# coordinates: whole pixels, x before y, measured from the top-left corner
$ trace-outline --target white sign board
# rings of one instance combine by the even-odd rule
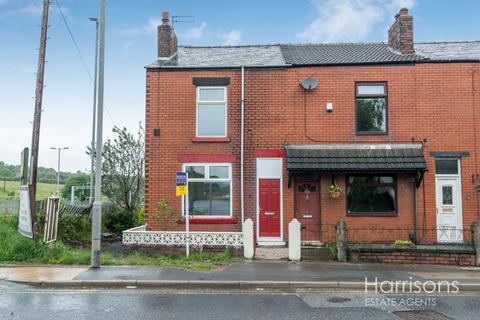
[[[30,200],[30,196],[28,186],[21,186],[20,196],[19,217],[19,222],[18,229],[19,233],[29,238],[33,238],[32,225],[31,213]]]

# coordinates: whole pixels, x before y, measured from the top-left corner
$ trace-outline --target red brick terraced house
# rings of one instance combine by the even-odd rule
[[[185,230],[182,208],[189,209],[191,231],[241,232],[244,219],[253,219],[257,245],[284,245],[288,239],[288,223],[295,218],[302,224],[301,235],[303,243],[323,243],[335,241],[334,225],[342,218],[347,224],[350,241],[383,242],[412,239],[418,243],[468,242],[470,224],[479,218],[479,188],[480,66],[480,41],[413,43],[413,19],[403,7],[388,32],[388,43],[291,44],[199,47],[179,46],[167,12],[163,16],[163,24],[158,27],[158,59],[146,68],[146,179],[145,212],[148,230]],[[175,195],[175,172],[183,170],[189,173],[188,196],[185,203]],[[171,215],[161,217],[159,205],[167,200]]]

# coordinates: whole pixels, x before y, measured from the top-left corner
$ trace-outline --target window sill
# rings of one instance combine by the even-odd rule
[[[226,143],[230,142],[230,138],[228,137],[210,137],[212,138],[206,137],[194,137],[193,139],[192,137],[192,142],[197,143]]]
[[[346,216],[353,217],[398,217],[398,213],[375,213],[369,212],[371,213],[346,213]]]
[[[390,133],[386,132],[382,132],[370,131],[361,132],[363,131],[357,131],[356,134],[358,136],[369,136],[371,135],[376,136],[383,135],[387,135]]]
[[[236,218],[190,218],[190,224],[234,224],[238,223],[238,219]],[[186,222],[182,222],[183,224]]]

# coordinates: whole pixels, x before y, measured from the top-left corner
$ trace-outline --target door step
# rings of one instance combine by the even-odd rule
[[[288,259],[288,248],[282,247],[257,247],[255,251],[255,258],[261,260],[277,260]]]

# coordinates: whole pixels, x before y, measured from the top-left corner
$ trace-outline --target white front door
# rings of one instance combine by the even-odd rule
[[[463,231],[461,205],[461,198],[460,177],[444,177],[437,175],[436,178],[436,190],[437,220],[437,241],[447,243],[458,243],[463,242]]]

